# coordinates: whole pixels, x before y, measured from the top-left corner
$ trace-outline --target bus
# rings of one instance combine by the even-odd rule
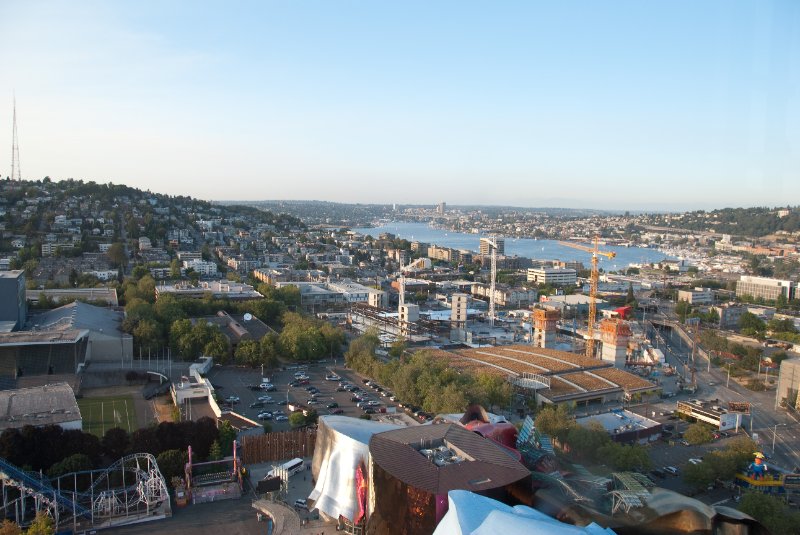
[[[271,469],[267,475],[267,478],[275,477],[279,476],[281,472],[285,470],[288,478],[295,474],[304,470],[305,468],[303,459],[299,458],[295,458],[272,470]]]

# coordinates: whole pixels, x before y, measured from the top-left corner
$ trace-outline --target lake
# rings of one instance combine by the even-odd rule
[[[455,232],[434,228],[425,223],[411,222],[391,222],[377,227],[351,229],[357,232],[375,237],[382,233],[387,232],[410,241],[418,241],[445,247],[478,251],[480,235]],[[588,269],[592,255],[560,244],[554,240],[521,238],[515,239],[505,238],[505,254],[509,256],[515,255],[532,259],[547,260],[581,261]],[[629,264],[656,263],[666,259],[674,258],[656,249],[637,247],[623,247],[602,245],[600,250],[613,251],[618,255],[612,260],[599,255],[599,264],[605,271],[613,271],[626,268]]]

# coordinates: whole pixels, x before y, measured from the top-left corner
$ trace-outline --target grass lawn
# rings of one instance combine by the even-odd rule
[[[114,427],[120,427],[130,433],[137,429],[137,422],[134,403],[132,397],[128,396],[118,396],[91,398],[84,398],[77,400],[83,420],[83,431],[102,437],[106,431]]]

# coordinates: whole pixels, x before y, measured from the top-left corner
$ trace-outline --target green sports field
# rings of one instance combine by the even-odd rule
[[[79,399],[78,403],[83,421],[83,431],[102,437],[109,428],[119,427],[131,433],[137,429],[137,422],[134,403],[131,396],[113,396],[111,397],[85,398]]]

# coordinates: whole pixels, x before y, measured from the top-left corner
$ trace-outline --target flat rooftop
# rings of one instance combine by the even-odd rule
[[[0,391],[0,430],[11,428],[20,428],[26,425],[41,426],[69,422],[82,419],[80,411],[73,391],[68,383],[57,383],[43,386]]]
[[[609,434],[619,433],[639,429],[649,429],[661,425],[660,423],[645,417],[626,410],[620,410],[576,419],[577,424],[584,426],[591,422],[599,422]]]

